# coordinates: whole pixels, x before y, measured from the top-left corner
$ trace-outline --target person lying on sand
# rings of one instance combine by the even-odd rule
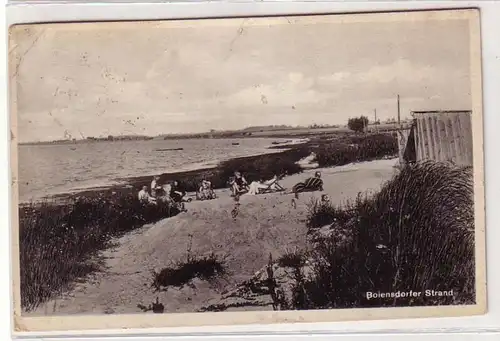
[[[298,194],[302,192],[324,191],[323,190],[323,181],[321,178],[321,172],[317,171],[313,177],[307,179],[303,182],[298,183],[292,187],[291,193],[294,193],[296,198],[298,198]]]
[[[196,195],[197,200],[211,200],[216,198],[216,195],[212,188],[211,183],[211,182],[206,180],[202,180],[202,182],[198,191]]]
[[[147,186],[143,186],[141,191],[139,191],[138,196],[139,201],[144,204],[157,204],[156,199],[149,194]]]
[[[254,181],[250,184],[249,189],[247,194],[252,195],[256,195],[260,193],[265,190],[275,191],[279,191],[283,188],[277,184],[278,178],[279,177],[275,175],[272,179],[266,181],[262,180],[258,181]]]
[[[246,180],[240,172],[236,171],[234,174],[234,178],[231,180],[230,184],[233,196],[238,196],[249,191],[249,187],[247,182]]]

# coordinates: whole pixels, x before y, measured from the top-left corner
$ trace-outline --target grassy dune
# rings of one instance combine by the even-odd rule
[[[355,201],[339,207],[323,203],[316,203],[311,206],[307,223],[310,235],[329,225],[329,236],[319,239],[314,246],[312,253],[308,255],[312,260],[314,276],[295,285],[301,289],[303,299],[291,305],[295,309],[364,307],[457,304],[473,304],[475,299],[474,225],[473,186],[471,169],[430,161],[405,167],[376,194],[371,197],[358,196]],[[392,299],[365,299],[364,292],[393,292],[410,290],[419,291],[431,290],[442,291],[454,290],[454,296],[417,297]],[[285,255],[288,259],[299,256]]]

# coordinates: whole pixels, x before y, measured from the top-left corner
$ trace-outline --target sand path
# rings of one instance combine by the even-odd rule
[[[158,297],[165,306],[166,312],[193,312],[202,307],[208,300],[219,296],[221,292],[232,288],[242,281],[249,278],[266,264],[270,253],[276,258],[294,247],[304,248],[306,244],[306,227],[307,205],[313,197],[320,198],[321,192],[301,194],[295,209],[291,203],[293,196],[276,193],[241,197],[238,216],[233,219],[231,212],[236,205],[228,190],[221,190],[217,200],[199,202],[195,201],[186,205],[189,211],[131,232],[116,240],[116,247],[106,250],[102,253],[105,260],[104,270],[90,276],[80,283],[76,283],[73,289],[60,297],[46,303],[27,315],[129,313],[141,312],[137,304],[148,305]],[[193,285],[158,293],[151,288],[152,271],[171,265],[175,261],[185,259],[190,236],[192,234],[192,251],[197,254],[215,253],[225,257],[229,274],[226,279],[212,284],[199,280],[194,280]],[[395,171],[396,158],[321,169],[324,182],[324,193],[329,195],[332,202],[338,204],[355,197],[360,192],[379,189],[381,184],[391,178]],[[303,173],[287,177],[280,182],[286,188],[290,188],[296,183],[312,175],[316,170],[307,170]]]

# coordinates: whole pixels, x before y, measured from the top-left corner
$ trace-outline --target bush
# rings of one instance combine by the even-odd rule
[[[153,281],[152,285],[156,291],[164,290],[170,286],[179,287],[189,283],[192,279],[197,278],[209,281],[219,276],[223,276],[226,272],[225,261],[213,253],[207,256],[201,256],[193,255],[191,250],[192,246],[192,234],[187,249],[187,259],[184,261],[178,261],[174,267],[167,267],[158,272],[153,272]]]
[[[19,209],[21,300],[22,307],[28,310],[36,308],[39,304],[65,289],[69,283],[98,269],[99,265],[95,258],[97,253],[109,245],[112,238],[149,223],[177,214],[179,210],[168,206],[142,206],[134,195],[120,195],[108,197],[101,195],[91,198],[83,197],[75,198],[63,205],[47,202],[23,206]]]
[[[189,283],[192,279],[197,278],[204,280],[210,280],[216,277],[224,274],[225,270],[224,263],[220,260],[219,260],[215,254],[211,254],[207,256],[190,258],[187,262],[177,264],[175,267],[166,267],[159,272],[154,274],[153,285],[157,291],[170,286],[179,287]]]
[[[473,191],[472,172],[470,168],[461,168],[447,164],[428,161],[406,166],[373,197],[360,197],[344,211],[331,207],[316,207],[308,219],[309,227],[317,227],[326,222],[334,222],[331,227],[335,233],[333,237],[322,239],[317,242],[313,251],[314,277],[300,284],[305,288],[308,305],[317,308],[341,308],[354,307],[459,304],[472,304],[475,298],[474,227]],[[366,299],[363,293],[370,292],[423,291],[427,289],[445,291],[454,290],[455,296],[427,297],[388,299]],[[349,238],[342,243],[336,238],[340,233]]]
[[[285,267],[296,268],[304,266],[306,261],[306,256],[304,252],[299,250],[292,250],[294,251],[289,251],[285,253],[277,259],[277,262],[280,267]]]
[[[321,202],[317,200],[313,200],[308,206],[308,213],[306,221],[306,225],[309,233],[316,229],[327,225],[336,224],[344,226],[352,217],[352,213],[345,207],[338,207],[334,206],[329,202]]]
[[[350,163],[364,161],[369,161],[386,157],[398,155],[398,147],[397,138],[391,134],[373,134],[365,136],[353,136],[321,145],[317,147],[315,151],[316,155],[316,160],[320,167],[340,166]]]
[[[354,118],[350,118],[347,125],[350,130],[357,132],[363,132],[368,125],[369,121],[367,117],[365,116],[362,116]]]

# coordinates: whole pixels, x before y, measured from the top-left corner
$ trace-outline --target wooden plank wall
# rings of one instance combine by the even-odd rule
[[[450,161],[460,165],[468,165],[472,166],[473,161],[472,152],[472,132],[471,111],[462,111],[460,112],[446,112],[418,113],[415,117],[417,126],[416,137],[417,161],[429,159],[439,161]]]

